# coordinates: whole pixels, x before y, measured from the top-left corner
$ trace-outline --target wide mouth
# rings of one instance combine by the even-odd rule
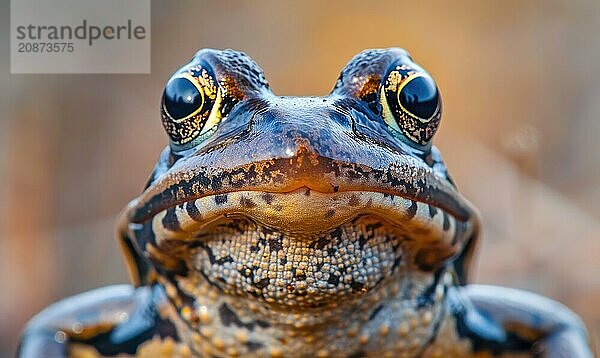
[[[182,164],[161,177],[137,199],[132,203],[128,210],[129,222],[142,223],[152,218],[159,213],[175,206],[180,206],[193,201],[220,197],[237,193],[257,192],[257,196],[268,195],[282,195],[308,189],[312,193],[334,194],[350,192],[361,193],[369,192],[394,197],[403,198],[405,202],[411,201],[426,204],[434,208],[438,208],[462,221],[472,220],[475,215],[471,206],[448,181],[435,174],[432,169],[415,162],[413,158],[405,158],[405,162],[398,164],[381,162],[380,168],[317,156],[299,154],[293,157],[254,162],[230,168],[223,168],[208,166],[197,166],[192,162]]]
[[[348,191],[325,193],[303,187],[289,192],[236,191],[194,199],[166,209],[154,216],[152,224],[158,247],[166,250],[183,245],[187,248],[184,257],[191,272],[198,273],[212,285],[229,294],[256,299],[287,310],[330,307],[371,294],[403,272],[426,271],[433,272],[459,251],[463,241],[470,233],[472,225],[437,207],[400,196],[370,191]]]
[[[442,208],[401,196],[375,191],[338,191],[333,193],[321,192],[304,187],[287,192],[267,192],[251,190],[241,190],[206,196],[168,207],[154,216],[154,221],[160,221],[162,228],[158,228],[154,224],[155,234],[173,239],[190,234],[197,234],[216,221],[237,215],[245,217],[263,226],[272,228],[277,231],[293,233],[302,236],[330,231],[359,216],[370,216],[382,218],[390,225],[405,230],[413,230],[412,235],[434,240],[445,241],[454,239],[457,226],[466,225],[470,220],[462,220],[446,210]]]

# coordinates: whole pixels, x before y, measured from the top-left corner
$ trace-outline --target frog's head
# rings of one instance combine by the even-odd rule
[[[406,275],[429,277],[427,285],[437,285],[440,272],[452,271],[462,281],[477,230],[477,217],[469,203],[456,191],[437,149],[430,144],[442,117],[441,97],[434,81],[403,49],[366,50],[350,61],[341,74],[332,92],[326,97],[282,97],[272,94],[261,70],[247,55],[233,51],[202,50],[167,81],[161,103],[162,122],[171,142],[163,152],[144,192],[126,208],[121,233],[134,281],[139,285],[156,279],[169,287],[178,309],[195,312],[213,300],[225,300],[267,312],[291,312],[288,321],[298,323],[304,314],[316,319],[318,313],[337,307],[352,306],[367,299],[384,300],[393,286],[397,292]]]

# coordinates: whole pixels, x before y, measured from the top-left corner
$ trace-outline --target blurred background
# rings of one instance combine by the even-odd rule
[[[140,191],[167,139],[159,120],[158,107],[163,85],[172,72],[188,61],[197,49],[207,47],[240,49],[254,58],[263,68],[274,92],[283,95],[325,95],[330,91],[343,65],[364,48],[402,46],[435,78],[444,98],[444,116],[435,141],[460,189],[481,211],[484,223],[484,239],[477,262],[476,281],[528,289],[566,303],[583,318],[596,341],[600,334],[600,159],[600,39],[600,1],[590,0],[505,1],[501,2],[471,1],[354,1],[332,2],[310,1],[281,2],[275,1],[186,1],[154,2],[152,9],[152,73],[148,75],[9,75],[9,2],[2,0],[0,12],[0,329],[0,356],[12,356],[21,327],[31,316],[50,303],[68,295],[104,285],[128,281],[114,237],[114,219],[122,207]]]

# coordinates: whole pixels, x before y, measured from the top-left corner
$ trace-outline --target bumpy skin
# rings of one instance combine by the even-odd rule
[[[233,51],[202,50],[180,72],[194,66],[210,67],[220,91],[214,101],[220,112],[212,116],[216,127],[203,138],[188,141],[191,145],[172,144],[164,150],[144,192],[124,209],[119,222],[118,238],[124,252],[134,286],[107,287],[60,301],[35,317],[25,329],[18,354],[23,357],[78,355],[201,356],[386,356],[416,357],[515,356],[592,357],[580,319],[559,303],[528,293],[500,287],[467,285],[469,263],[476,245],[479,221],[475,210],[456,190],[437,150],[428,142],[437,127],[441,111],[422,124],[413,119],[404,135],[402,126],[391,129],[381,97],[386,73],[403,68],[393,67],[396,62],[413,63],[402,49],[366,50],[347,64],[331,94],[325,97],[277,97],[271,92],[260,68],[244,54]],[[186,126],[164,123],[174,139],[200,131],[199,120]],[[407,135],[421,140],[413,143]]]

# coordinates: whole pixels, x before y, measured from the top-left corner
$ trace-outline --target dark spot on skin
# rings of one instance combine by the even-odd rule
[[[185,261],[181,259],[174,258],[171,260],[155,260],[151,255],[150,258],[153,262],[160,261],[159,265],[161,274],[170,278],[173,282],[177,282],[174,277],[174,275],[180,276],[184,277],[188,275],[189,270]]]
[[[339,275],[331,274],[330,275],[327,282],[332,285],[337,286],[339,283],[340,276]]]
[[[190,249],[194,249],[204,245],[204,242],[200,241],[192,241],[187,244]],[[203,234],[199,235],[197,236],[199,236],[198,239],[202,239],[208,236],[209,235]]]
[[[215,260],[215,264],[219,265],[223,265],[225,263],[230,262],[234,262],[233,258],[229,255],[226,256]]]
[[[195,300],[192,296],[189,295],[180,288],[178,284],[178,276],[180,276],[178,273],[169,271],[161,270],[160,272],[161,276],[165,277],[173,286],[177,292],[177,297],[181,298],[181,303],[188,306],[193,307]]]
[[[223,227],[227,228],[232,229],[238,233],[239,234],[241,234],[245,232],[245,230],[244,226],[240,220],[233,220],[233,221],[220,224],[219,223],[219,227]]]
[[[250,208],[248,209],[254,208],[257,206],[252,200],[244,197],[241,197],[240,200],[240,205],[244,208]]]
[[[266,328],[270,327],[270,324],[268,322],[260,320],[256,320],[255,322],[258,326],[262,328]]]
[[[416,215],[417,211],[417,204],[415,201],[411,201],[411,204],[407,210],[407,214],[410,219],[411,219]]]
[[[360,203],[360,202],[356,195],[352,194],[349,200],[349,206],[354,207],[359,205]]]
[[[370,224],[366,225],[366,229],[369,231],[373,231],[378,229],[384,226],[383,225],[383,224],[379,222],[376,223],[372,224]]]
[[[452,256],[452,251],[448,250],[432,248],[426,248],[419,251],[415,257],[415,263],[419,268],[421,270],[425,272],[430,272],[434,270],[447,259]]]
[[[335,186],[334,184],[333,188],[333,192],[338,192],[339,190],[339,186]]]
[[[401,264],[403,256],[401,252],[398,252],[399,247],[400,249],[400,245],[398,242],[397,244],[393,246],[393,251],[395,252],[396,256],[394,263],[392,267],[392,271],[395,271],[397,267]],[[394,236],[392,239],[392,242],[397,242],[396,238]]]
[[[201,215],[195,204],[192,202],[187,202],[185,206],[186,210],[188,214],[192,219],[196,221],[200,221],[201,219]]]
[[[209,278],[204,271],[200,270],[198,272],[200,273],[204,280],[210,284],[211,285],[217,288],[218,290],[222,291],[222,287],[213,281],[209,279]]]
[[[269,284],[270,281],[269,278],[263,278],[258,282],[254,283],[254,286],[260,289],[262,289],[266,288]]]
[[[326,212],[325,216],[326,218],[330,218],[334,216],[335,214],[335,210],[331,209],[330,209]]]
[[[436,260],[435,255],[434,255],[428,250],[420,250],[416,256],[415,259],[415,263],[419,268],[421,270],[426,272],[430,272],[434,270],[435,268],[434,263]]]
[[[367,356],[363,351],[357,351],[348,356],[348,358],[363,358]]]
[[[180,229],[180,225],[177,217],[175,211],[175,207],[170,207],[172,208],[167,209],[166,213],[162,220],[162,223],[165,228],[171,231],[177,231]]]
[[[283,243],[282,238],[283,240],[283,235],[282,235],[277,238],[271,239],[270,239],[267,241],[271,252],[275,251],[276,252],[282,249],[283,247]]]
[[[247,266],[243,266],[241,270],[239,271],[242,276],[248,278],[253,278],[254,274],[252,269],[248,268]]]
[[[254,329],[254,323],[248,323],[246,324],[242,322],[237,314],[224,302],[219,308],[219,316],[222,324],[225,326],[235,325],[239,327],[244,327],[251,331]]]
[[[259,342],[249,341],[245,343],[247,347],[249,352],[254,352],[264,347],[265,346],[261,343]]]
[[[445,212],[443,212],[443,230],[446,231],[450,228],[450,224],[448,216],[449,215]]]
[[[304,193],[305,196],[310,196],[310,189],[306,189],[306,191]]]
[[[265,202],[266,203],[270,205],[272,202],[274,198],[274,195],[270,193],[263,193],[261,197]]]
[[[279,261],[281,265],[285,265],[287,262],[287,258],[283,257],[279,259]]]
[[[270,235],[274,233],[275,231],[273,229],[266,227],[262,227],[260,231],[260,233],[261,233],[266,236],[266,235]]]
[[[339,227],[337,228],[330,233],[331,237],[338,240],[341,240],[343,232],[343,230]]]
[[[364,283],[358,282],[354,280],[352,280],[351,284],[350,284],[353,291],[362,291],[360,290],[364,287]]]
[[[433,218],[437,213],[437,208],[431,205],[428,205],[429,213],[430,217]]]
[[[365,244],[372,238],[374,237],[374,233],[371,231],[365,236],[362,232],[359,236],[359,246],[361,249],[361,250],[363,249]]]
[[[224,195],[216,195],[214,198],[215,203],[218,205],[222,205],[228,202],[228,195],[226,194],[222,194]]]
[[[306,275],[302,270],[299,274],[295,269],[294,275],[296,279],[300,280],[304,280],[306,279]]]
[[[312,242],[309,247],[314,249],[315,248],[321,250],[330,242],[328,238],[329,237],[323,236],[319,238],[319,239]]]
[[[216,259],[211,248],[207,246],[202,242],[198,242],[198,247],[200,247],[205,250],[206,254],[208,255],[209,261],[212,264],[210,265],[215,264]]]
[[[370,321],[374,318],[375,318],[378,313],[382,310],[383,306],[384,305],[380,305],[376,307],[370,315],[368,319]]]
[[[156,239],[154,231],[152,227],[152,222],[148,222],[140,228],[136,228],[133,232],[133,238],[138,247],[144,247],[147,242],[156,246]],[[136,252],[135,249],[131,252]]]
[[[434,302],[434,297],[435,291],[439,283],[442,276],[446,271],[445,267],[443,267],[435,272],[433,281],[417,298],[417,307],[420,309],[433,306]]]

